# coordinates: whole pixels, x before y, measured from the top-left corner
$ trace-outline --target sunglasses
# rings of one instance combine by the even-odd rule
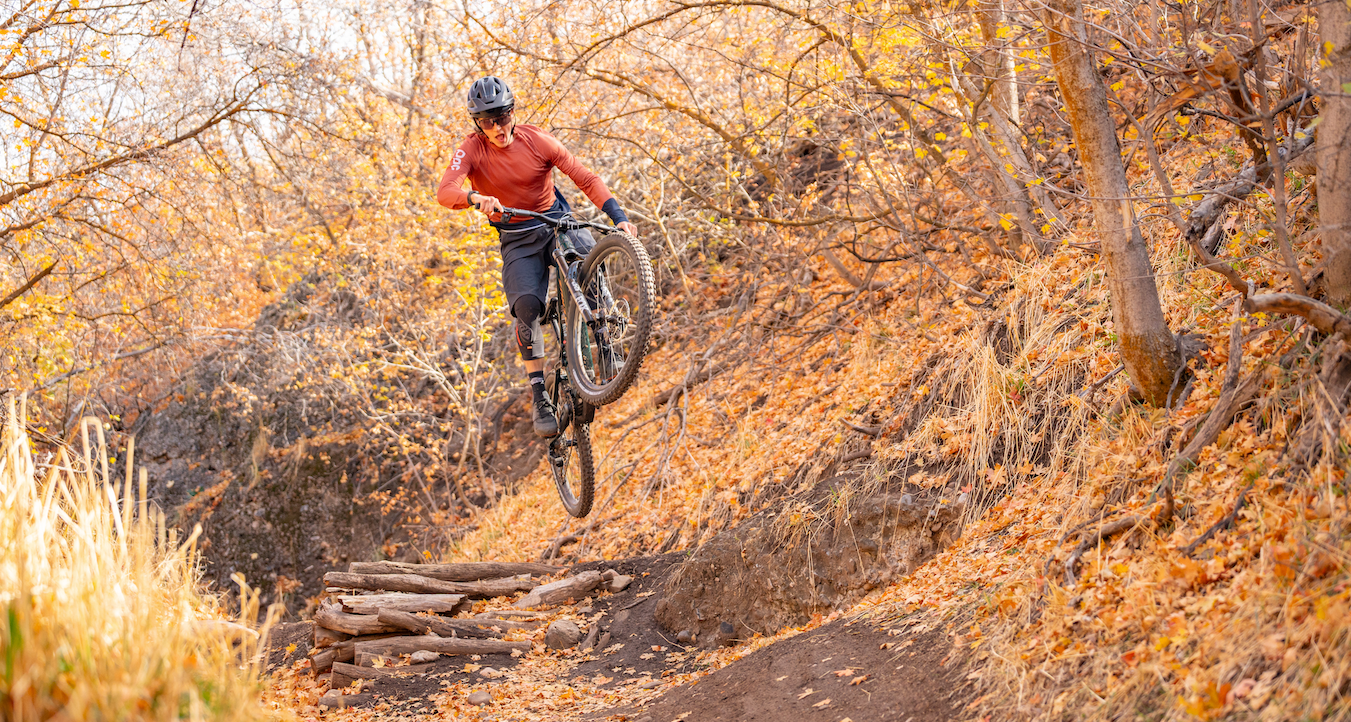
[[[490,117],[486,117],[477,119],[479,126],[483,128],[504,127],[512,120],[512,112],[509,111],[504,114]]]

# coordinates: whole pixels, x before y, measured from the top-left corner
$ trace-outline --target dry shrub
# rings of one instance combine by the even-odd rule
[[[0,599],[4,612],[0,638],[0,718],[14,721],[108,719],[131,720],[253,720],[262,718],[260,674],[262,635],[245,625],[225,620],[217,600],[202,591],[196,566],[195,534],[182,542],[165,526],[163,513],[144,501],[144,480],[138,504],[132,494],[131,450],[122,484],[109,471],[110,451],[103,442],[101,423],[86,419],[84,452],[76,460],[63,448],[42,477],[16,404],[12,400],[0,450]],[[243,586],[243,622],[257,613],[257,594]],[[99,430],[91,447],[88,432],[90,424]]]

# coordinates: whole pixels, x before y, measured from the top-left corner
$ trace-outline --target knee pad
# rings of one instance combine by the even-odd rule
[[[511,309],[515,319],[515,332],[517,344],[523,359],[531,360],[544,358],[543,337],[540,321],[544,308],[541,300],[533,295],[526,295],[518,298]]]

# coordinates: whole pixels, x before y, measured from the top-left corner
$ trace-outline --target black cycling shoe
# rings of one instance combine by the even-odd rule
[[[534,401],[533,424],[535,433],[539,436],[549,438],[556,436],[559,432],[559,427],[552,402],[546,397],[542,396]]]

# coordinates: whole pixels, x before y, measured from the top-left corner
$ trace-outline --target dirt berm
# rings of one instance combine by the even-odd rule
[[[861,474],[839,476],[822,481],[810,491],[782,499],[735,528],[719,534],[692,552],[671,574],[655,610],[657,622],[674,634],[689,631],[700,646],[710,647],[759,634],[770,635],[787,626],[804,624],[815,615],[849,607],[870,591],[905,576],[960,537],[965,510],[965,498],[947,499],[934,490],[923,491],[906,484],[904,474],[894,473],[884,479],[865,482]]]

